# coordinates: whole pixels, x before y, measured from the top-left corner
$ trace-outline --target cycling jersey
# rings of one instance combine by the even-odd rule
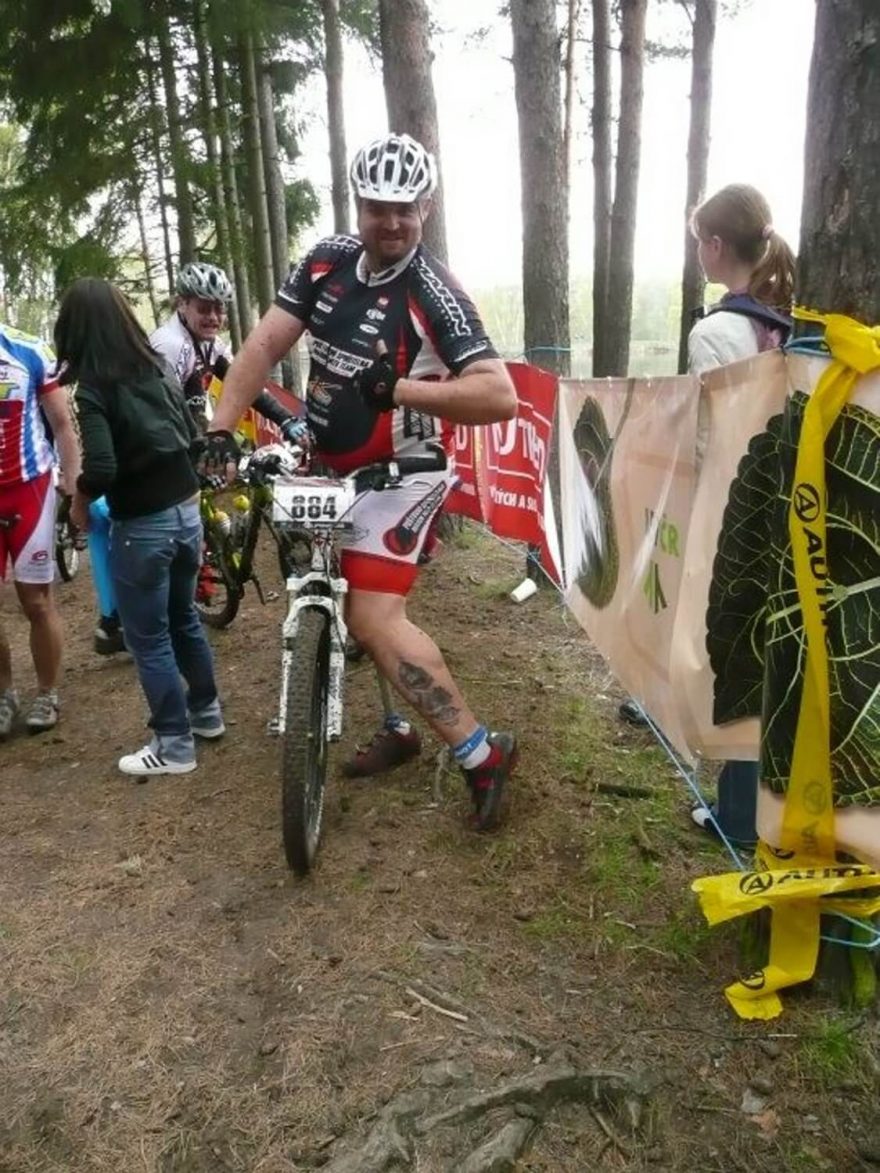
[[[201,342],[196,339],[177,312],[149,336],[150,346],[167,361],[184,389],[192,375],[196,373],[203,382],[212,371],[218,357],[230,357],[229,347],[219,338]]]
[[[420,246],[398,263],[379,273],[369,272],[362,242],[355,237],[339,235],[321,240],[290,273],[277,294],[276,304],[303,322],[309,332],[310,369],[307,393],[308,420],[322,458],[331,467],[343,473],[369,462],[424,450],[428,441],[440,441],[451,455],[452,427],[448,423],[406,406],[381,414],[370,410],[353,387],[354,377],[375,361],[377,340],[384,341],[398,376],[435,380],[460,373],[474,360],[497,357],[473,304],[446,269]]]
[[[18,485],[38,478],[53,468],[56,462],[55,453],[40,406],[42,396],[54,392],[59,386],[54,376],[55,360],[50,348],[38,339],[0,324],[0,488]]]

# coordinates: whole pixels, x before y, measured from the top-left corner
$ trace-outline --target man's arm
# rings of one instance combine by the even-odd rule
[[[209,426],[209,431],[232,431],[241,416],[259,395],[272,368],[294,346],[306,328],[301,320],[276,306],[272,306],[248,336],[232,363],[224,380],[222,393]]]
[[[40,395],[40,404],[50,425],[59,454],[62,473],[62,490],[72,494],[81,470],[80,450],[75,429],[73,425],[67,393],[63,386]]]
[[[467,366],[457,378],[439,382],[400,378],[395,385],[393,399],[396,406],[406,406],[451,422],[471,425],[498,422],[514,418],[517,413],[517,400],[515,388],[504,364],[500,359],[478,359]]]

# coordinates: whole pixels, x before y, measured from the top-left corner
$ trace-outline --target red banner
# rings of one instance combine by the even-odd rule
[[[486,522],[496,535],[521,541],[540,549],[542,566],[557,583],[561,582],[551,503],[545,489],[557,389],[557,377],[536,367],[521,363],[508,363],[507,367],[517,391],[518,413],[514,420],[472,428],[456,427],[456,470],[461,481],[446,505],[447,510]]]

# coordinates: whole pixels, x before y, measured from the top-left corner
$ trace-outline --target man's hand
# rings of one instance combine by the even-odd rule
[[[241,453],[238,445],[231,432],[223,430],[209,432],[193,441],[190,450],[198,477],[204,482],[214,488],[222,488],[233,481],[237,472]]]
[[[288,419],[281,425],[280,430],[285,440],[292,444],[298,444],[305,445],[308,428],[306,417],[293,417]]]
[[[395,373],[384,342],[380,341],[376,345],[377,356],[372,365],[358,375],[354,381],[354,386],[363,401],[371,411],[383,413],[392,411],[395,407],[393,396],[399,376]]]
[[[81,533],[86,533],[89,525],[89,501],[81,491],[77,490],[73,493],[69,513],[69,518],[74,527]]]

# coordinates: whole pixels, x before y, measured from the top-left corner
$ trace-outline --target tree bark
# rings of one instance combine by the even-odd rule
[[[325,48],[325,73],[327,94],[329,149],[331,168],[332,201],[334,213],[334,232],[347,235],[351,230],[350,207],[343,97],[343,46],[339,13],[339,0],[322,0]]]
[[[172,40],[172,30],[167,5],[164,0],[160,0],[156,25],[168,128],[177,217],[179,264],[184,264],[195,259],[196,249],[193,208],[189,185],[189,161],[183,131],[179,100],[177,91],[175,51]]]
[[[130,200],[137,220],[141,249],[141,255],[144,271],[145,282],[153,320],[156,327],[160,324],[160,314],[152,271],[152,263],[149,250],[149,246],[139,189],[136,183],[131,188]]]
[[[175,284],[173,260],[164,176],[164,166],[161,141],[161,113],[158,101],[151,43],[147,42],[145,46],[144,59],[145,74],[151,111],[149,122],[150,146],[153,157],[153,167],[156,180],[160,221],[162,230],[165,267],[169,301],[174,296]]]
[[[880,322],[880,220],[878,216],[880,137],[880,9],[875,0],[818,0],[808,97],[804,195],[801,226],[798,284],[798,301],[812,308],[846,314],[872,325]]]
[[[243,136],[248,165],[249,191],[248,202],[252,225],[257,296],[261,315],[267,311],[274,299],[273,263],[263,156],[260,132],[260,115],[258,94],[256,53],[253,34],[247,29],[239,34],[238,43],[240,74],[242,82]]]
[[[712,60],[717,14],[717,0],[695,0],[692,35],[692,56],[689,135],[687,154],[687,189],[685,214],[686,218],[682,283],[682,302],[678,367],[680,373],[686,373],[688,365],[688,338],[693,320],[693,312],[702,302],[705,283],[697,256],[697,242],[690,229],[690,216],[705,194],[710,138],[712,83]]]
[[[594,197],[593,218],[594,224],[593,287],[593,338],[592,375],[598,377],[605,373],[605,338],[608,320],[607,301],[611,225],[612,191],[610,13],[609,0],[592,0],[593,56],[593,95],[592,118]]]
[[[607,316],[602,374],[626,375],[628,371],[633,287],[633,265],[640,158],[640,132],[643,92],[644,46],[647,0],[621,0],[621,90],[614,197],[612,214],[607,299]]]
[[[379,0],[380,31],[383,67],[383,79],[390,130],[395,133],[408,133],[433,153],[440,167],[439,134],[434,90],[432,82],[429,13],[426,0]],[[445,263],[448,257],[445,226],[442,181],[438,181],[438,185],[433,197],[431,213],[424,226],[424,242],[429,251]]]
[[[234,270],[223,184],[221,161],[217,143],[218,133],[217,119],[212,97],[210,54],[207,24],[206,0],[194,0],[194,35],[197,57],[198,87],[202,126],[210,175],[210,195],[212,214],[215,226],[220,263],[230,277],[234,279]],[[233,349],[238,351],[242,340],[240,321],[235,297],[229,305],[229,320]]]
[[[565,67],[563,142],[564,181],[567,215],[570,215],[570,186],[572,139],[572,126],[574,101],[575,57],[575,48],[580,7],[580,0],[568,0]]]
[[[224,203],[227,211],[230,247],[233,260],[233,271],[239,319],[242,339],[249,334],[253,323],[247,260],[242,245],[244,239],[240,203],[234,158],[234,149],[229,112],[230,102],[222,52],[219,42],[212,37],[211,49],[214,92],[217,113],[221,163],[224,191]]]
[[[526,360],[564,375],[568,372],[570,359],[567,213],[565,195],[560,80],[560,53],[554,0],[512,0],[510,7],[513,35],[513,63],[518,121],[522,198],[523,252],[524,349]]]

